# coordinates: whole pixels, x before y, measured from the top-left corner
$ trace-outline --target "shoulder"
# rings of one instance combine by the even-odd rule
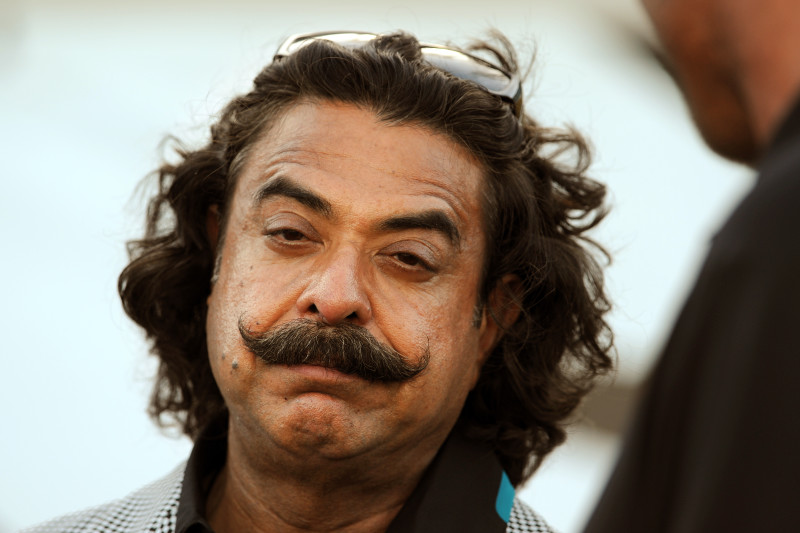
[[[796,229],[800,223],[800,212],[797,208],[797,200],[800,195],[800,134],[797,141],[783,144],[772,151],[761,163],[758,177],[752,188],[735,209],[715,238],[711,252],[727,259],[739,260],[744,256],[751,260],[772,263],[777,259],[797,259],[800,254],[800,241],[795,239]]]
[[[65,515],[21,532],[22,533],[121,533],[145,531],[156,533],[174,532],[178,504],[182,486],[185,464],[181,464],[166,476],[149,484],[125,497],[105,504],[82,511]]]
[[[511,512],[506,531],[508,533],[555,533],[555,530],[550,527],[544,520],[544,519],[519,499],[515,499]]]

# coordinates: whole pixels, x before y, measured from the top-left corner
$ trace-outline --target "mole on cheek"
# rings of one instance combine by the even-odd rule
[[[238,369],[239,363],[238,365],[238,360],[234,360],[231,365],[232,369],[234,370]]]
[[[221,357],[222,360],[225,360],[227,355],[225,352],[222,352]]]

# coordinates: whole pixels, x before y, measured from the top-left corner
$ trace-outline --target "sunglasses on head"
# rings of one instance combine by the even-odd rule
[[[522,98],[521,82],[517,76],[481,58],[463,51],[437,44],[419,43],[422,58],[430,64],[459,78],[474,82],[490,93],[498,96],[512,105],[516,116],[520,115]],[[289,56],[308,44],[316,40],[327,40],[349,48],[358,48],[379,37],[379,34],[364,32],[343,32],[324,32],[297,34],[291,36],[283,42],[274,56],[274,60]]]

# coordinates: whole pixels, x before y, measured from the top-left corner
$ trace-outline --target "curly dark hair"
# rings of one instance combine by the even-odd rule
[[[223,222],[236,180],[250,147],[281,113],[301,100],[347,102],[372,111],[387,124],[419,124],[448,136],[480,159],[486,170],[483,211],[487,250],[480,293],[483,306],[504,275],[514,274],[520,281],[507,296],[522,310],[513,324],[501,324],[505,333],[485,363],[477,385],[469,395],[459,422],[471,437],[492,445],[514,485],[520,484],[532,474],[544,457],[565,438],[564,424],[598,376],[611,368],[612,335],[603,317],[609,308],[598,258],[608,258],[604,251],[585,234],[605,216],[605,186],[585,176],[590,160],[586,143],[575,131],[544,128],[524,112],[517,117],[512,106],[472,82],[457,78],[423,61],[417,39],[402,32],[377,38],[361,48],[351,49],[319,40],[265,67],[254,80],[253,90],[229,102],[211,129],[211,140],[197,151],[177,148],[179,163],[166,163],[157,171],[158,191],[149,201],[144,238],[128,243],[131,261],[120,275],[118,288],[126,313],[144,329],[160,365],[148,412],[159,424],[170,414],[191,438],[226,408],[209,366],[205,331],[206,307],[216,256],[205,227],[210,206],[219,206]],[[498,47],[479,41],[468,49],[491,54],[509,73],[518,71],[512,47],[502,36],[495,36]]]

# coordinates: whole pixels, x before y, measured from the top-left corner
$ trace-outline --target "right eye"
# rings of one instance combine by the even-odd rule
[[[306,237],[304,234],[297,230],[289,228],[283,228],[281,229],[275,230],[269,233],[271,237],[290,242],[296,242],[305,239]]]

